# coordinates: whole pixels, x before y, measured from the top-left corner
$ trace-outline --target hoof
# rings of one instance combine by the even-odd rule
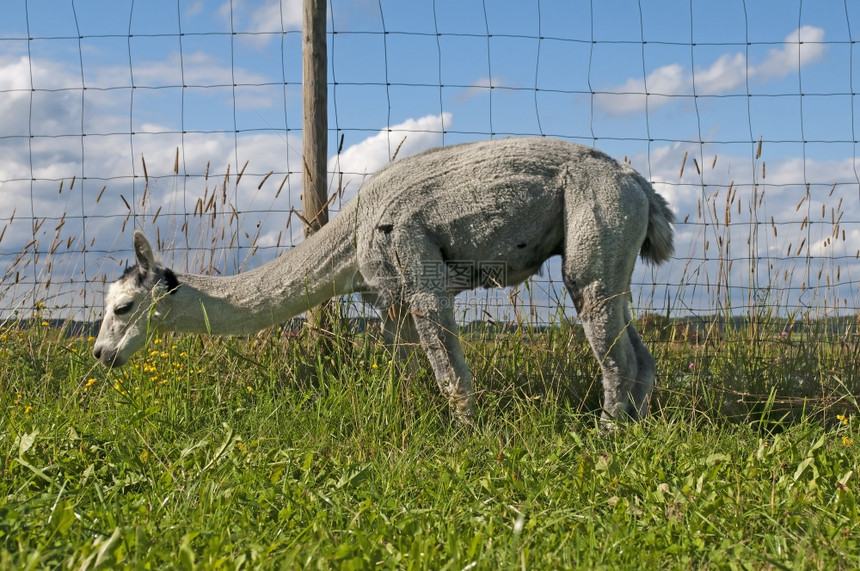
[[[609,435],[614,434],[622,430],[617,420],[607,416],[601,416],[598,429],[600,435]]]
[[[462,426],[473,426],[475,416],[473,398],[465,398],[463,399],[457,399],[452,402],[452,410],[455,421]]]

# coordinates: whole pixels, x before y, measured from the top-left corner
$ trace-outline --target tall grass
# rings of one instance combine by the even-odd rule
[[[731,423],[721,411],[726,395],[711,382],[729,351],[702,357],[703,350],[669,342],[660,346],[661,378],[680,379],[657,392],[654,416],[624,430],[603,434],[597,427],[597,368],[578,329],[566,325],[543,333],[473,334],[465,346],[480,386],[477,426],[467,431],[453,425],[430,372],[424,367],[403,377],[371,334],[340,331],[325,345],[304,334],[283,339],[277,330],[242,339],[158,336],[129,367],[117,371],[92,366],[87,339],[69,339],[46,325],[7,326],[0,335],[1,422],[0,429],[0,564],[7,568],[231,568],[266,567],[367,568],[376,566],[421,568],[704,567],[749,566],[855,568],[859,563],[860,516],[857,511],[858,429],[851,413],[823,417],[813,405],[789,421],[756,410]]]
[[[705,289],[712,297],[712,310],[692,317],[641,312],[636,323],[658,360],[658,382],[649,419],[616,432],[599,431],[600,373],[579,325],[560,308],[549,325],[534,318],[527,303],[536,299],[528,286],[510,294],[509,322],[486,322],[463,331],[464,347],[479,389],[477,423],[470,431],[454,425],[422,356],[411,374],[391,362],[374,324],[356,329],[354,318],[367,310],[349,305],[332,321],[326,344],[302,329],[275,328],[244,338],[179,337],[154,333],[146,349],[122,370],[103,369],[89,356],[93,339],[64,327],[64,308],[34,298],[0,325],[0,568],[368,568],[378,566],[416,568],[768,567],[855,568],[860,566],[860,518],[856,504],[860,463],[856,399],[860,391],[858,320],[826,302],[788,312],[778,289],[799,279],[752,255],[736,263],[734,245],[748,243],[751,254],[770,226],[731,219],[766,207],[762,185],[746,198],[730,183],[704,188],[699,211],[702,248],[716,253],[722,268],[713,279],[688,262],[685,287]],[[227,256],[241,238],[252,255],[257,237],[239,235],[227,179],[206,188],[189,220],[163,231],[158,208],[145,196],[137,207],[148,213],[160,246],[184,242],[197,246],[189,267],[204,272],[231,272],[247,262]],[[748,263],[746,307],[733,307],[736,264]],[[838,262],[826,268],[821,293],[840,279]],[[486,315],[481,307],[468,305],[464,321],[481,321]],[[795,254],[801,241],[785,236]]]

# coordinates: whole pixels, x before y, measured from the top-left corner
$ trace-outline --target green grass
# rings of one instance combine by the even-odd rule
[[[448,569],[655,568],[860,568],[860,516],[857,505],[860,453],[853,354],[832,338],[783,338],[753,327],[723,335],[718,342],[676,343],[664,331],[646,331],[661,367],[652,417],[608,434],[597,429],[598,383],[596,364],[577,329],[563,325],[539,334],[527,330],[490,339],[474,333],[465,347],[480,390],[477,425],[468,431],[455,426],[426,369],[404,378],[373,339],[344,332],[322,349],[304,337],[281,339],[271,331],[249,339],[158,336],[127,368],[113,372],[93,365],[90,339],[66,339],[37,319],[31,325],[6,323],[0,335],[0,568],[408,568]],[[815,389],[800,395],[796,378],[815,379]]]
[[[122,371],[104,370],[91,358],[92,340],[64,338],[39,300],[53,303],[114,277],[120,268],[111,256],[85,279],[64,283],[61,276],[77,275],[78,235],[66,225],[41,229],[40,242],[51,244],[43,279],[32,289],[20,290],[17,279],[40,255],[19,254],[0,283],[6,310],[35,306],[34,314],[0,324],[0,568],[58,568],[414,568],[443,569],[668,568],[860,568],[860,517],[857,510],[860,448],[860,321],[855,314],[858,300],[841,296],[854,250],[840,225],[842,198],[825,211],[803,197],[795,219],[774,220],[769,213],[760,144],[748,185],[710,179],[705,163],[697,212],[686,212],[677,226],[689,248],[676,259],[684,267],[673,297],[652,305],[687,321],[646,313],[638,325],[658,362],[658,382],[649,419],[607,434],[598,430],[599,370],[580,330],[563,319],[546,331],[525,326],[515,333],[468,332],[465,347],[479,393],[477,425],[467,431],[454,425],[426,367],[404,378],[375,339],[339,330],[327,346],[269,331],[251,338],[158,337]],[[252,261],[262,227],[281,234],[261,213],[255,237],[240,236],[227,186],[255,185],[244,193],[268,204],[278,181],[248,176],[208,182],[191,215],[153,205],[150,178],[132,212],[160,246],[177,266],[207,273],[234,273]],[[527,322],[531,303],[548,303],[526,286],[510,297],[514,319]],[[634,285],[633,299],[646,308],[661,297],[657,289]],[[825,255],[809,255],[813,242],[827,236]],[[231,255],[235,244],[250,242],[244,259]],[[802,288],[802,306],[785,293]],[[484,320],[483,308],[473,307],[469,319]],[[761,259],[759,243],[778,256]]]

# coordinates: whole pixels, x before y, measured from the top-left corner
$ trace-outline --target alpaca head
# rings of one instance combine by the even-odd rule
[[[175,292],[179,286],[176,276],[170,269],[160,266],[147,239],[140,231],[134,231],[133,242],[136,265],[129,267],[121,277],[109,287],[105,300],[104,316],[92,354],[104,365],[113,367],[125,364],[134,352],[142,348],[145,343],[150,317],[157,318],[164,316],[164,299]]]

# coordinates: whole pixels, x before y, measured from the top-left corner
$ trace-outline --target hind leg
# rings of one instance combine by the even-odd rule
[[[654,357],[643,343],[637,331],[632,322],[629,306],[625,303],[625,319],[628,324],[627,333],[636,356],[637,364],[636,380],[631,392],[633,405],[636,412],[635,418],[644,418],[649,412],[650,398],[653,388],[656,372],[656,365]]]
[[[636,401],[637,397],[642,398],[642,391],[637,390],[639,367],[636,349],[627,330],[630,325],[626,320],[625,304],[627,303],[627,294],[620,292],[606,292],[600,283],[592,283],[582,287],[575,286],[571,288],[580,318],[593,352],[601,367],[604,402],[602,416],[605,420],[616,419],[636,419],[640,416]]]
[[[643,343],[633,324],[628,302],[629,291],[610,287],[602,280],[595,280],[583,285],[571,278],[565,277],[565,282],[572,296],[587,337],[601,369],[604,398],[603,419],[627,419],[638,420],[648,414],[650,397],[655,377],[655,360]]]
[[[575,252],[572,256],[566,253],[563,263],[563,280],[572,297],[589,342],[602,371],[604,419],[638,419],[647,414],[648,402],[654,377],[654,361],[634,328],[629,307],[630,281],[636,253],[620,248],[613,251],[578,244],[574,246],[568,245],[569,251]]]
[[[605,179],[571,189],[566,194],[566,220],[562,270],[564,282],[571,295],[593,352],[601,367],[604,398],[603,419],[638,419],[647,413],[648,401],[654,376],[654,361],[633,326],[629,304],[631,277],[639,250],[646,236],[648,221],[648,201],[639,188],[623,178],[612,177],[604,172]]]

